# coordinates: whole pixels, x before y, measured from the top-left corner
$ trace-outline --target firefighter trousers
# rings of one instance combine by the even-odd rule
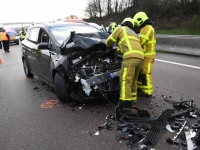
[[[137,102],[137,83],[139,74],[143,64],[143,60],[138,58],[125,58],[122,63],[119,77],[120,81],[120,95],[119,106],[123,108],[131,108],[132,106],[132,104]]]
[[[144,61],[142,68],[139,75],[138,81],[138,85],[137,85],[139,90],[143,90],[141,91],[146,95],[152,95],[153,93],[153,87],[152,76],[152,72],[154,61],[154,59],[149,58],[145,58]]]

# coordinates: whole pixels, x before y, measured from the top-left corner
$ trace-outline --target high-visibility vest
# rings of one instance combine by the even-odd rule
[[[1,40],[4,41],[8,40],[7,35],[6,37],[6,32],[2,32],[1,35]]]

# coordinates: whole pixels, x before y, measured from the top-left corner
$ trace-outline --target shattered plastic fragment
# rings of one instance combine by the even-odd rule
[[[166,126],[166,129],[172,133],[176,131],[172,130],[170,125],[168,123]]]
[[[93,135],[99,135],[99,131],[98,131]]]
[[[111,115],[107,115],[106,118],[106,120],[110,119],[111,120],[115,120],[115,116]]]

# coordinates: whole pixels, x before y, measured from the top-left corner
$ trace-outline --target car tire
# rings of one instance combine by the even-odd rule
[[[61,102],[69,102],[71,99],[70,94],[69,94],[67,85],[68,83],[65,77],[61,75],[61,74],[57,72],[54,79],[54,85],[56,94],[58,98]]]
[[[19,41],[15,43],[17,44],[15,45],[19,45]]]
[[[33,75],[30,71],[30,69],[27,62],[25,58],[23,60],[23,64],[24,72],[27,77],[33,77]]]

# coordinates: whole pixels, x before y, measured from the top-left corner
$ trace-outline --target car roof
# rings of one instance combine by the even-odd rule
[[[86,22],[59,22],[55,23],[36,23],[29,28],[36,27],[50,27],[48,28],[52,27],[61,26],[66,26],[81,25],[90,25]]]

